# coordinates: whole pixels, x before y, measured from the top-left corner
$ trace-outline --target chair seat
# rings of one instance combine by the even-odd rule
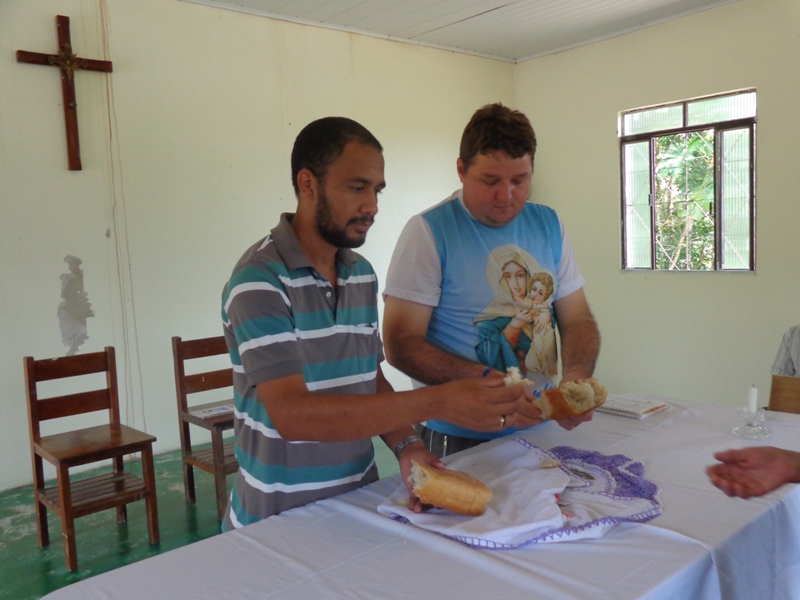
[[[145,498],[148,492],[147,487],[142,479],[128,472],[110,473],[70,482],[72,500],[73,514],[75,518],[103,510],[120,506]],[[55,486],[39,491],[39,498],[53,510],[60,511],[59,487]]]
[[[187,462],[207,472],[214,473],[214,468],[213,447],[208,448],[193,451],[186,456]],[[233,442],[223,444],[224,464],[224,474],[228,475],[236,472],[238,468],[238,464],[235,455]]]
[[[112,457],[125,453],[136,452],[138,448],[154,442],[156,437],[120,424],[106,424],[43,437],[34,444],[37,453],[52,462],[59,462],[71,466],[85,464]]]

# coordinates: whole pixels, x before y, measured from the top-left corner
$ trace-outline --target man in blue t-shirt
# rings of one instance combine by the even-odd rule
[[[591,377],[600,348],[600,335],[583,290],[584,280],[577,267],[568,238],[554,209],[528,201],[536,143],[535,134],[526,115],[495,103],[477,111],[463,132],[457,170],[463,187],[442,202],[411,219],[403,231],[393,254],[385,289],[384,338],[387,361],[414,379],[416,387],[475,377],[502,378],[512,366],[533,383],[531,392],[538,397],[544,389],[558,385],[557,327],[561,343],[561,382]],[[519,413],[503,415],[500,431],[475,431],[444,420],[428,420],[422,428],[423,438],[430,451],[442,456],[541,422]],[[558,422],[568,430],[593,417],[592,412]]]

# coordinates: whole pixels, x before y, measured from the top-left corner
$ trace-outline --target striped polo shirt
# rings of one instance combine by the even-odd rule
[[[302,373],[308,390],[319,393],[365,394],[376,393],[377,367],[384,357],[378,328],[377,279],[370,263],[352,250],[340,249],[336,254],[337,284],[335,290],[305,256],[290,225],[292,214],[283,214],[277,227],[242,256],[222,294],[222,318],[234,374],[235,452],[239,465],[224,526],[225,530],[241,527],[285,510],[360,487],[378,478],[371,439],[342,442],[286,441],[278,434],[255,388],[264,381]]]

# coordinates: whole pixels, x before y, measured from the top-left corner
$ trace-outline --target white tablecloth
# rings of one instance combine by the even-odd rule
[[[459,598],[658,599],[800,599],[800,492],[792,484],[761,498],[746,500],[729,498],[710,484],[703,469],[714,462],[712,454],[720,449],[768,444],[800,451],[800,415],[768,412],[766,424],[774,434],[765,440],[751,441],[732,436],[731,429],[740,423],[734,408],[668,400],[671,408],[643,420],[600,414],[570,433],[550,422],[523,434],[532,443],[545,448],[567,445],[608,454],[623,454],[644,464],[644,477],[662,487],[663,515],[645,524],[619,524],[599,539],[539,545],[504,551],[475,549],[434,533],[388,519],[375,510],[398,486],[398,475],[355,491],[283,513],[242,529],[211,538],[68,586],[45,597],[49,600],[148,599],[362,598],[366,599]]]

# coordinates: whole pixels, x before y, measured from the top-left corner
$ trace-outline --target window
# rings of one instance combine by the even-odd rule
[[[622,196],[622,260],[624,269],[671,270],[679,271],[754,270],[754,211],[756,91],[740,92],[627,111],[620,114],[620,128]]]

